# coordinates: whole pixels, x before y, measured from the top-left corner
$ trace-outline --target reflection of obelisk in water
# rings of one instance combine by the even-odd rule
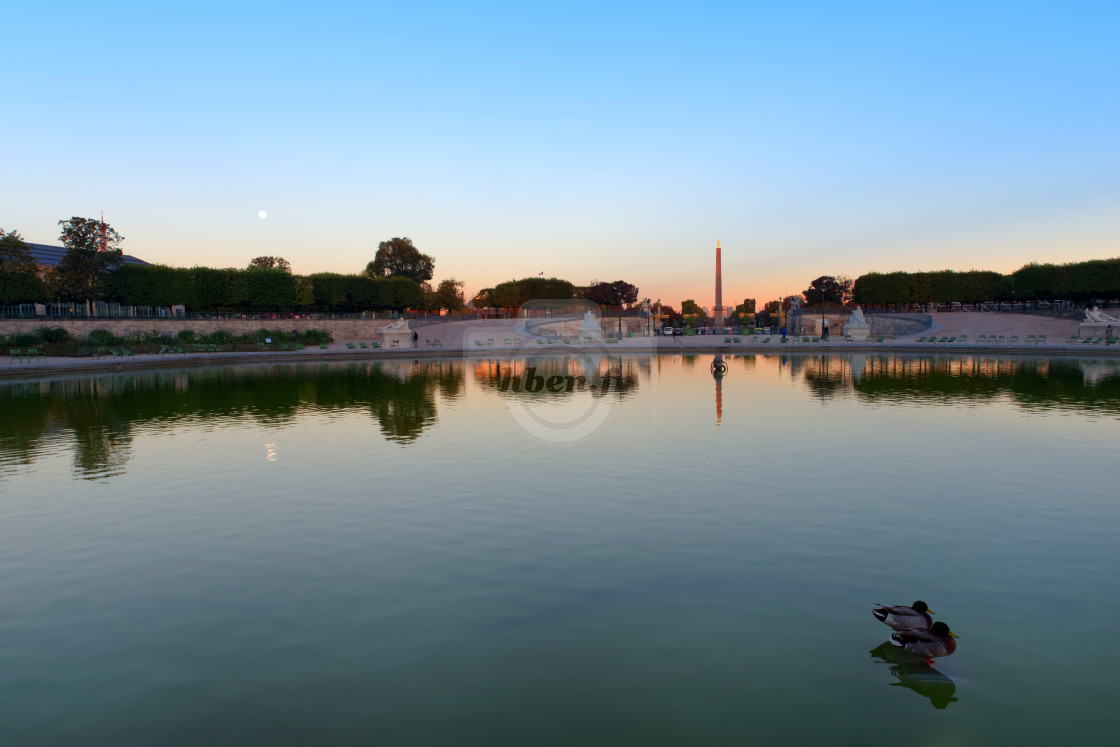
[[[722,415],[722,377],[716,377],[716,404],[717,426],[721,425]]]
[[[724,323],[724,310],[722,302],[722,283],[721,260],[721,252],[720,243],[717,239],[715,274],[715,308],[713,325],[717,328],[723,327]]]
[[[721,425],[722,419],[722,379],[727,370],[727,366],[723,359],[723,353],[718,353],[715,357],[711,366],[712,375],[715,380],[715,384],[717,428]]]

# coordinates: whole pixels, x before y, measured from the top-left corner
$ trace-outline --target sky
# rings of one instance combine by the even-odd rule
[[[722,244],[724,303],[797,294],[819,275],[950,269],[1011,272],[1029,262],[1069,262],[1120,255],[1120,2],[680,2],[453,3],[45,2],[6,6],[0,85],[7,111],[0,121],[0,226],[36,243],[58,244],[59,219],[101,216],[127,238],[121,249],[152,263],[242,268],[257,255],[285,256],[297,273],[362,271],[382,240],[405,235],[435,260],[435,279],[463,280],[468,294],[503,281],[542,273],[575,282],[626,280],[643,296],[677,306],[683,298],[713,304],[715,245]]]

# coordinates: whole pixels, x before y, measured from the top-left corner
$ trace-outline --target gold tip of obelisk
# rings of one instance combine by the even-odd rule
[[[717,238],[717,249],[720,249],[720,242]]]

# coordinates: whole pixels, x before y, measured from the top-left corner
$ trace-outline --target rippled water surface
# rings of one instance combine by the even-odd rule
[[[723,378],[712,376],[713,356],[442,360],[187,370],[0,384],[0,744],[642,744],[868,743],[904,734],[915,744],[1113,744],[1119,581],[1120,366],[1068,359],[875,356],[728,356]],[[921,598],[960,635],[958,652],[929,668],[872,654],[890,632],[868,614],[874,603],[908,603]]]

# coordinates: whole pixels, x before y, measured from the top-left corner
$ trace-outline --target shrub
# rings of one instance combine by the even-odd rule
[[[17,333],[10,338],[9,343],[12,347],[26,347],[35,346],[40,343],[40,339],[37,335],[29,333]]]
[[[227,330],[216,330],[201,337],[201,341],[208,344],[229,344],[233,337],[232,333]]]
[[[185,329],[178,332],[178,338],[179,340],[185,343],[192,343],[196,338],[196,334],[194,330]]]
[[[70,339],[70,334],[66,329],[59,327],[44,327],[39,328],[36,332],[37,337],[44,343],[55,344],[68,342]]]
[[[96,329],[89,332],[84,344],[97,347],[119,344],[121,340],[116,336],[107,330],[101,329]]]
[[[300,341],[306,344],[316,344],[333,342],[333,338],[327,330],[312,329],[304,331],[300,337]]]

